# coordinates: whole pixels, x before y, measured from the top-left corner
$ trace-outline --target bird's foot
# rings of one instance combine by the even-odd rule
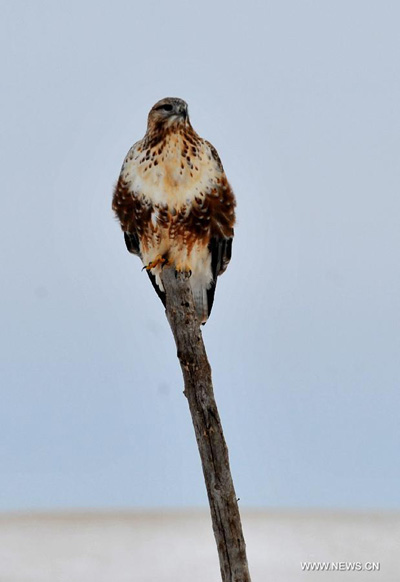
[[[155,259],[144,266],[142,270],[146,269],[146,270],[150,271],[149,270],[153,269],[158,266],[164,266],[167,262],[167,261],[164,256],[158,255]]]
[[[176,265],[175,272],[175,277],[181,276],[186,279],[190,278],[192,274],[192,271],[189,266],[185,265]]]

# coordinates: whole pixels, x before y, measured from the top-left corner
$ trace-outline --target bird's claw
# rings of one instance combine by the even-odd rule
[[[146,265],[142,268],[142,271],[146,269],[148,271],[160,265],[162,266],[167,262],[165,258],[161,256],[159,256],[153,261],[152,261]]]
[[[176,269],[175,272],[175,278],[178,278],[178,275],[181,275],[183,278],[187,279],[191,277],[192,273],[191,269],[185,270],[187,269]]]

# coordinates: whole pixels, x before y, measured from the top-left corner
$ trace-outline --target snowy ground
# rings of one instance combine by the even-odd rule
[[[91,513],[12,515],[0,515],[0,582],[216,582],[220,580],[217,556],[208,513],[199,511],[155,513]],[[379,514],[283,513],[243,511],[243,521],[253,582],[294,582],[299,580],[397,582],[400,578],[400,515]],[[366,562],[380,562],[380,571],[365,571],[302,572],[301,561],[359,562],[364,566]]]

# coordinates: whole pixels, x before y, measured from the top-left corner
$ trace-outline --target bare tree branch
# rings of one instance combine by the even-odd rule
[[[165,267],[163,271],[162,279],[166,293],[166,314],[172,330],[177,348],[177,353],[183,373],[185,389],[184,393],[188,400],[201,460],[210,506],[213,528],[219,556],[222,582],[250,582],[245,546],[237,500],[230,470],[228,452],[213,391],[211,371],[204,345],[198,320],[196,315],[189,281],[184,273],[176,273],[172,267]]]

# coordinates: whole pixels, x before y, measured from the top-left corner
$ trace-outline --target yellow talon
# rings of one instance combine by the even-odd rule
[[[185,278],[190,278],[192,274],[192,270],[191,270],[190,266],[181,264],[177,264],[175,268],[175,273],[177,277],[178,274],[182,274]]]
[[[167,262],[165,258],[160,255],[158,255],[155,260],[151,261],[149,264],[144,266],[142,270],[146,269],[148,271],[160,265],[162,266]]]

